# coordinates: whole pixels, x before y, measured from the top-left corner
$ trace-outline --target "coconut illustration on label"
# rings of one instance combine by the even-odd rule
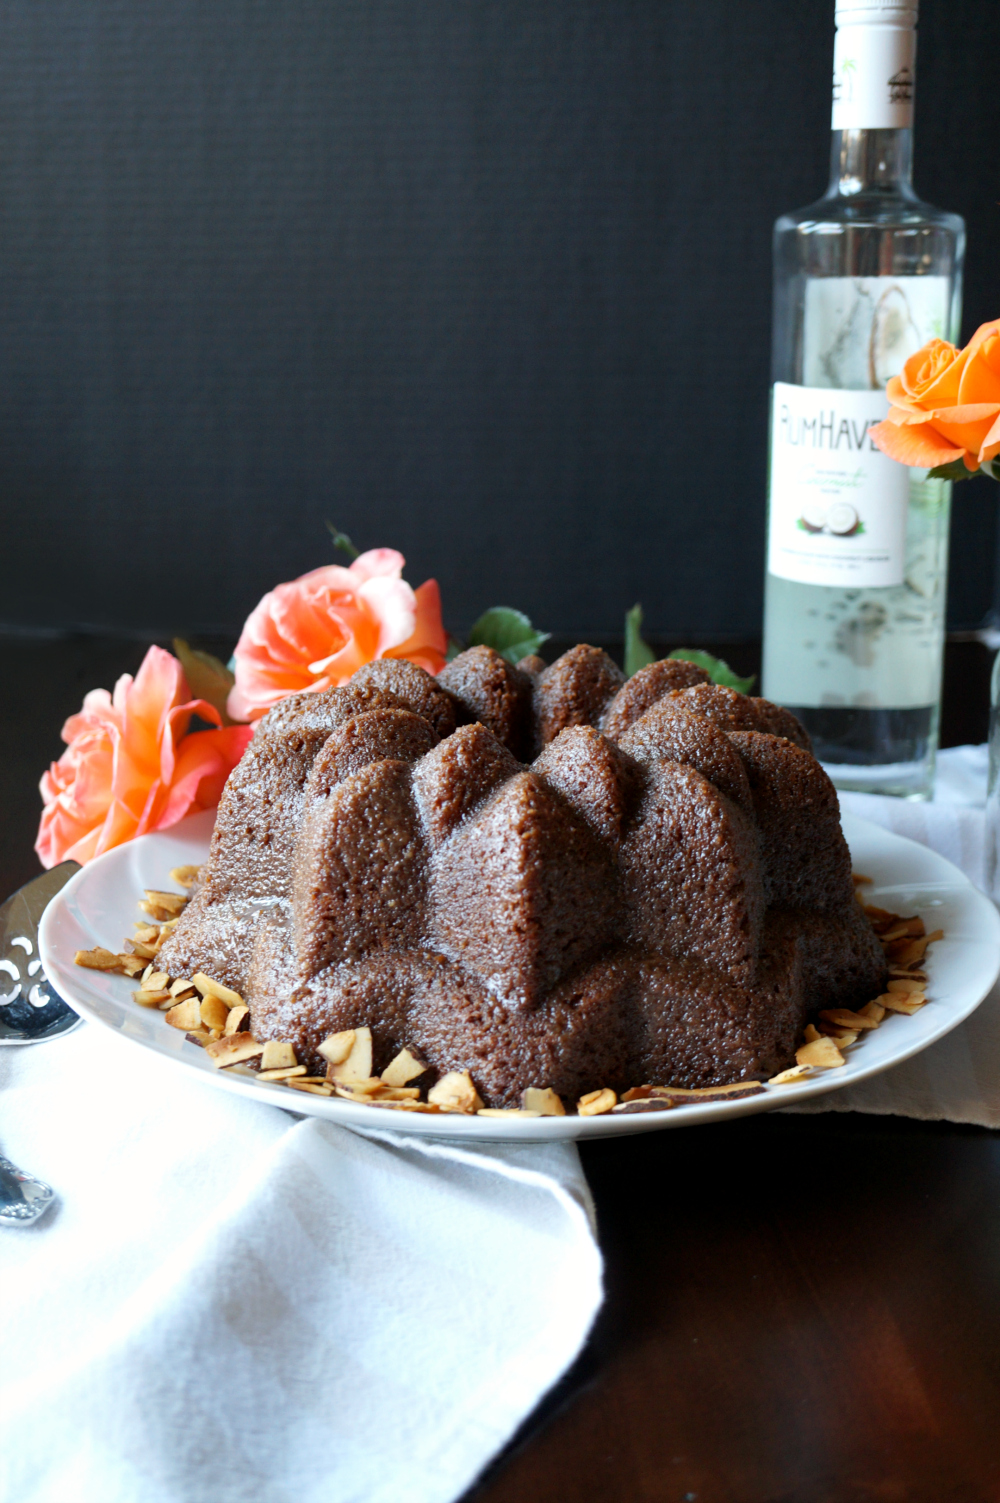
[[[860,530],[860,519],[856,510],[849,502],[837,502],[829,508],[827,513],[826,524],[830,532],[836,536],[843,537],[854,535]]]
[[[827,524],[827,508],[823,503],[811,502],[804,507],[800,519],[800,524],[804,530],[813,533],[818,533],[823,531]]]
[[[859,536],[865,532],[864,526],[855,507],[848,502],[837,502],[827,507],[814,503],[805,506],[797,521],[797,526],[802,530],[815,535],[825,533],[840,538]]]

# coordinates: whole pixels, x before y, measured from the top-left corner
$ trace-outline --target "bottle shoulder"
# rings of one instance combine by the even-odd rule
[[[953,237],[958,241],[964,240],[965,224],[961,216],[938,208],[921,200],[914,195],[880,191],[847,195],[828,193],[810,205],[782,214],[775,222],[774,231],[776,238],[784,235],[839,233],[844,227],[888,229],[896,228],[905,229],[930,226]]]

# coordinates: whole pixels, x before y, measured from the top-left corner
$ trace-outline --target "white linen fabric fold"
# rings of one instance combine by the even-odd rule
[[[56,1188],[59,1203],[32,1227],[0,1233],[0,1494],[6,1503],[384,1503],[402,1496],[424,1503],[448,1503],[461,1495],[580,1350],[601,1302],[602,1271],[591,1202],[574,1145],[459,1145],[380,1132],[363,1135],[218,1091],[86,1024],[61,1040],[30,1048],[0,1050],[0,1151]]]
[[[797,1112],[852,1111],[1000,1127],[1000,983],[965,1023],[921,1054],[872,1079],[785,1110]],[[986,829],[984,814],[988,757],[986,746],[962,746],[940,752],[934,802],[912,803],[886,797],[845,793],[839,797],[843,809],[931,847],[963,870],[977,886],[983,886]]]

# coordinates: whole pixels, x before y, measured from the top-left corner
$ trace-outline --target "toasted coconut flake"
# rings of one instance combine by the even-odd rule
[[[210,1031],[205,1029],[199,1028],[186,1033],[187,1040],[201,1047],[207,1047],[212,1041],[212,1035]]]
[[[145,985],[145,977],[142,973],[151,968],[144,963],[143,958],[130,954],[120,954],[119,958],[123,973],[130,978],[141,977],[141,983]]]
[[[177,866],[169,872],[170,879],[182,886],[191,887],[197,879],[200,867],[193,865]]]
[[[287,1088],[326,1097],[332,1097],[334,1093],[333,1087],[325,1083],[317,1083],[292,1078],[287,1080]]]
[[[148,889],[144,893],[147,901],[167,910],[169,916],[178,916],[183,910],[189,900],[187,895]]]
[[[770,1079],[767,1084],[773,1086],[794,1083],[807,1077],[814,1072],[815,1066],[807,1064],[798,1064],[785,1070]]]
[[[529,1087],[521,1092],[521,1104],[523,1109],[544,1116],[565,1116],[565,1108],[559,1096],[551,1088]]]
[[[379,1094],[383,1088],[380,1077],[371,1077],[361,1080],[331,1080],[328,1075],[327,1083],[332,1084],[339,1095],[352,1099],[368,1099]]]
[[[890,990],[892,980],[904,981],[911,985],[917,983],[926,983],[928,978],[925,973],[917,969],[896,967],[890,966],[887,971],[890,978]]]
[[[241,1031],[241,1027],[249,1015],[249,1010],[244,1003],[229,1010],[223,1031],[226,1036],[231,1036]]]
[[[153,991],[164,990],[170,990],[170,976],[164,972],[153,972],[143,977],[143,985],[145,989]]]
[[[718,1086],[695,1088],[685,1088],[666,1086],[653,1086],[652,1095],[657,1098],[669,1097],[678,1105],[722,1099],[728,1100],[737,1099],[762,1093],[763,1087],[761,1083],[756,1081],[740,1081]]]
[[[132,993],[133,1000],[141,1006],[159,1008],[165,1004],[172,1004],[174,1000],[166,989],[150,990],[143,988]],[[177,1024],[173,1026],[182,1026],[187,1027],[188,1025]]]
[[[901,939],[886,945],[886,955],[895,966],[907,966],[922,960],[928,946],[943,937],[943,930],[939,930],[920,938],[905,940]]]
[[[353,1030],[354,1038],[347,1055],[338,1063],[330,1063],[327,1072],[327,1079],[335,1084],[343,1084],[364,1082],[372,1078],[372,1066],[373,1048],[371,1030],[366,1026]],[[323,1045],[319,1045],[319,1052],[323,1054]]]
[[[206,994],[201,1000],[200,1007],[202,1021],[213,1030],[223,1031],[228,1020],[230,1010],[222,999],[211,994]],[[189,988],[185,996],[194,996],[193,989]]]
[[[318,1052],[331,1065],[341,1065],[346,1061],[354,1046],[356,1035],[354,1028],[326,1036],[318,1046]]]
[[[859,1034],[856,1030],[841,1031],[836,1025],[821,1023],[820,1030],[823,1036],[829,1038],[842,1050],[857,1042]]]
[[[864,905],[864,910],[875,928],[879,925],[888,926],[897,920],[900,916],[873,905]]]
[[[885,1013],[885,1008],[877,1001],[873,1000],[858,1010],[860,1014],[873,1020],[877,1026],[883,1020]]]
[[[617,1097],[615,1092],[609,1088],[602,1088],[585,1094],[580,1098],[577,1104],[577,1113],[581,1116],[594,1116],[606,1114],[612,1110],[617,1103]]]
[[[626,1104],[636,1100],[647,1099],[651,1097],[653,1087],[649,1083],[631,1088],[623,1094],[621,1099],[622,1103]]]
[[[889,1011],[909,1015],[913,1015],[926,1005],[926,998],[921,994],[904,995],[899,993],[887,993],[879,998],[879,1003]]]
[[[186,1031],[200,1027],[202,1022],[199,999],[192,998],[173,1004],[166,1013],[166,1021],[172,1026]]]
[[[382,1081],[389,1087],[406,1087],[410,1081],[427,1072],[428,1064],[407,1048],[403,1048],[395,1057],[382,1073]]]
[[[196,973],[191,979],[193,984],[204,995],[212,995],[218,998],[231,1008],[244,1005],[242,997],[230,988],[202,973]]]
[[[431,1103],[417,1100],[393,1100],[378,1098],[372,1098],[367,1103],[370,1107],[382,1109],[434,1114],[441,1114],[445,1109]]]
[[[143,921],[135,923],[135,931],[134,940],[142,943],[153,944],[159,937],[160,929],[155,925],[151,925]]]
[[[474,1113],[484,1106],[468,1071],[453,1071],[445,1074],[428,1092],[428,1102],[447,1110],[465,1113]]]
[[[263,1054],[264,1045],[257,1042],[249,1032],[237,1033],[224,1037],[209,1044],[207,1050],[215,1065],[220,1068],[256,1057]]]
[[[79,950],[75,953],[74,960],[76,964],[82,967],[109,972],[120,972],[123,968],[123,957],[102,947],[98,946],[90,950]]]
[[[159,947],[159,939],[154,945],[136,939],[124,941],[132,954],[145,960],[153,960]]]
[[[820,1011],[819,1016],[823,1021],[833,1024],[845,1029],[858,1031],[877,1028],[879,1020],[866,1015],[862,1012],[857,1012],[844,1008],[836,1008]]]
[[[674,1100],[668,1097],[637,1097],[627,1100],[623,1096],[622,1101],[612,1109],[612,1114],[637,1114],[647,1112],[657,1112],[670,1110],[674,1108],[675,1104]]]
[[[807,1024],[804,1030],[804,1038],[807,1043],[816,1041],[820,1036],[816,1027],[812,1024]]]
[[[290,1041],[269,1041],[265,1043],[261,1064],[261,1071],[283,1070],[296,1066],[298,1062],[296,1056],[294,1046]]]
[[[857,887],[863,885],[871,885],[873,880],[872,878],[858,873],[852,873],[852,882]]]
[[[137,905],[139,909],[155,920],[165,920],[171,916],[171,911],[148,899],[138,901]]]
[[[796,1051],[796,1062],[800,1065],[813,1065],[823,1069],[842,1066],[846,1063],[844,1057],[832,1039],[817,1035],[815,1039],[806,1043]]]
[[[302,1064],[289,1067],[268,1069],[262,1067],[257,1076],[260,1081],[284,1081],[294,1077],[304,1077],[307,1072],[307,1067]],[[266,1045],[265,1047],[265,1056],[261,1063],[263,1067],[266,1059]]]

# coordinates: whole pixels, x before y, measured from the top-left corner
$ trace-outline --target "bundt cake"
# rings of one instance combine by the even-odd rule
[[[515,668],[485,646],[462,653],[435,678],[403,660],[369,663],[342,689],[288,697],[266,715],[224,790],[209,855],[192,899],[158,960],[175,977],[210,974],[245,997],[257,1040],[292,1040],[300,1061],[322,1071],[318,1045],[332,1033],[369,1026],[377,1071],[406,1046],[438,1073],[467,1070],[488,1106],[512,1105],[527,1086],[549,1087],[570,1101],[602,1086],[620,1091],[641,1082],[697,1087],[766,1078],[790,1064],[808,1011],[864,1004],[884,987],[883,951],[856,901],[835,792],[798,721],[785,709],[711,684],[702,670],[684,661],[655,662],[627,681],[606,653],[584,644],[547,666],[532,657]]]

